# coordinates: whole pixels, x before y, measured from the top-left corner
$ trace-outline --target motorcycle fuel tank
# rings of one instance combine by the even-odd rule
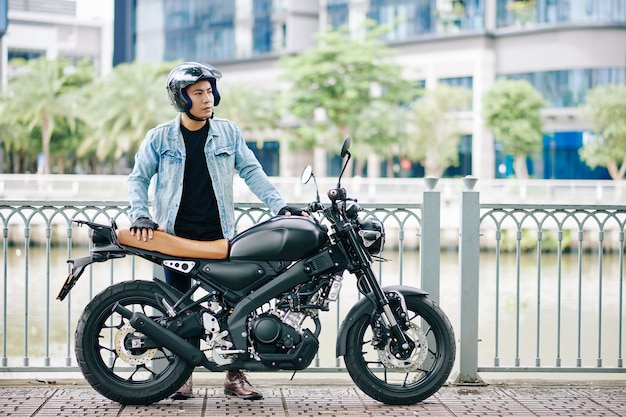
[[[231,243],[230,254],[230,259],[269,260],[277,260],[291,261],[299,259],[313,253],[327,241],[327,234],[311,219],[299,216],[278,216],[253,226],[236,236]]]

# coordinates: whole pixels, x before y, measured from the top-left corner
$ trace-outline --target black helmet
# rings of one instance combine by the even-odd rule
[[[171,104],[178,112],[187,112],[191,107],[191,101],[186,92],[187,87],[201,80],[208,80],[212,87],[214,99],[214,106],[218,105],[220,101],[220,97],[216,83],[222,76],[221,72],[212,66],[207,64],[192,62],[184,62],[172,69],[167,77],[166,86]]]

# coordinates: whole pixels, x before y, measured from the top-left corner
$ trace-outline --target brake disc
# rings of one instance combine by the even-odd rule
[[[392,341],[390,340],[383,349],[377,350],[379,359],[387,369],[409,372],[421,370],[421,366],[424,362],[428,354],[428,340],[420,327],[413,323],[411,323],[408,330],[405,331],[405,335],[415,343],[415,346],[409,357],[405,359],[401,359],[394,356],[392,352],[391,345]]]
[[[136,336],[136,330],[129,324],[125,324],[116,332],[114,342],[115,350],[122,360],[132,365],[142,365],[153,359],[159,349],[156,348],[144,348],[141,346],[142,340]],[[126,346],[127,339],[130,335],[134,338],[130,340],[130,347]]]

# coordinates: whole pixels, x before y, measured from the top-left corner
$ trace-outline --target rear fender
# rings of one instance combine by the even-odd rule
[[[344,356],[346,352],[347,336],[350,329],[363,315],[371,315],[372,311],[376,309],[376,302],[373,294],[369,293],[352,307],[346,316],[339,329],[336,344],[336,357]],[[405,286],[390,286],[382,288],[384,292],[398,292],[404,296],[425,296],[429,294],[421,289]]]
[[[83,220],[77,220],[72,220],[80,226],[87,225],[91,230],[91,234],[90,239],[93,245],[88,256],[75,259],[68,259],[67,263],[72,265],[71,270],[63,284],[57,296],[58,300],[63,301],[69,293],[83,273],[86,266],[96,262],[103,262],[112,259],[125,257],[126,253],[117,241],[115,231],[116,225],[112,219],[110,225],[104,225]]]
[[[76,283],[84,271],[85,267],[97,261],[90,254],[90,256],[78,258],[79,259],[69,259],[67,262],[72,265],[71,270],[63,284],[57,296],[57,300],[63,301],[69,293]]]

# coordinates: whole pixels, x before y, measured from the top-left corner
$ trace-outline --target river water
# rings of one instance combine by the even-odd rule
[[[604,255],[602,269],[603,280],[599,279],[600,269],[596,255],[586,253],[581,259],[582,273],[578,273],[578,255],[564,255],[561,267],[561,297],[559,305],[558,267],[555,256],[547,256],[541,259],[541,268],[537,268],[536,253],[522,256],[518,272],[514,254],[502,254],[500,271],[499,306],[496,310],[496,274],[495,253],[481,253],[480,266],[479,366],[493,366],[494,356],[499,356],[501,366],[514,366],[515,357],[521,357],[521,366],[534,366],[537,348],[537,324],[539,320],[539,352],[543,365],[553,366],[558,355],[563,359],[563,366],[574,366],[579,354],[583,359],[582,366],[595,366],[598,356],[606,358],[606,366],[613,366],[618,355],[620,316],[620,269],[618,255]],[[6,295],[6,327],[0,328],[6,340],[6,354],[9,366],[23,366],[25,356],[31,366],[43,366],[43,357],[49,357],[52,366],[64,366],[67,355],[73,358],[73,336],[75,327],[82,310],[92,296],[115,282],[133,279],[150,279],[153,274],[153,265],[142,259],[129,257],[96,265],[82,277],[68,299],[63,302],[56,300],[57,293],[68,271],[66,248],[51,248],[48,268],[45,248],[34,247],[26,254],[23,248],[10,247],[7,254],[5,291]],[[331,311],[321,313],[322,329],[318,364],[323,367],[335,367],[335,339],[338,325],[358,297],[353,275],[345,274],[340,302],[331,305]],[[457,252],[442,252],[440,305],[450,318],[458,338],[459,314],[459,277],[458,256]],[[420,286],[419,253],[413,251],[404,253],[402,285]],[[400,267],[397,255],[392,250],[384,253],[390,260],[381,265],[381,280],[384,285],[398,284]],[[87,247],[75,247],[71,256],[76,257],[87,256]],[[500,330],[496,354],[496,311]],[[4,323],[5,309],[2,305],[1,317]],[[560,354],[558,336],[560,310]],[[602,309],[598,305],[602,294]],[[518,275],[520,289],[518,302]]]

